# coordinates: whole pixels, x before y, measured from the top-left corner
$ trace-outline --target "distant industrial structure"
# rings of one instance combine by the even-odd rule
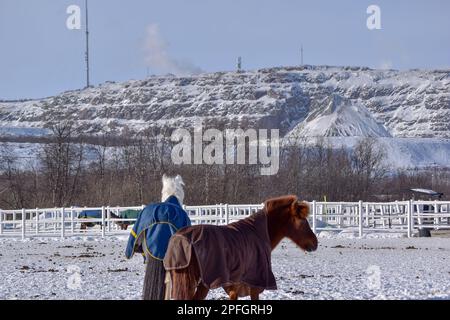
[[[305,65],[304,64],[304,56],[303,43],[301,46],[301,66]]]
[[[85,0],[85,10],[86,18],[85,16],[86,21],[86,25],[85,29],[86,35],[86,50],[85,54],[86,68],[86,88],[89,88],[90,86],[90,75],[89,56],[89,27],[88,8],[88,0]]]

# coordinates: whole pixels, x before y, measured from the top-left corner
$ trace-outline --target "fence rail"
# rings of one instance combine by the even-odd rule
[[[309,219],[314,232],[343,230],[349,228],[354,228],[361,238],[364,233],[376,231],[387,231],[404,232],[411,238],[417,230],[422,228],[431,229],[450,229],[450,202],[436,201],[419,201],[409,200],[383,203],[369,202],[320,202],[314,201],[310,202],[311,212]],[[62,237],[81,235],[98,235],[105,236],[129,233],[120,228],[119,223],[133,224],[135,219],[122,217],[122,213],[128,210],[142,210],[145,205],[128,207],[111,207],[107,206],[86,208],[61,208],[6,210],[0,210],[0,237],[18,237],[24,239],[28,237]],[[193,224],[210,224],[221,225],[228,224],[248,216],[261,209],[264,205],[240,205],[219,204],[204,206],[184,206]],[[101,212],[100,218],[86,218],[80,217],[81,212],[96,211]],[[94,224],[93,228],[81,229],[82,224]]]

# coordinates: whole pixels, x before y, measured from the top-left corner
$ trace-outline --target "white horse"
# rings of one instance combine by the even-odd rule
[[[138,236],[136,242],[145,254],[147,267],[144,280],[143,295],[143,300],[160,300],[168,298],[166,294],[171,292],[165,289],[166,286],[170,287],[170,276],[167,277],[162,261],[171,235],[181,228],[190,225],[190,221],[188,215],[182,208],[184,198],[183,179],[178,175],[174,177],[170,177],[163,175],[162,182],[161,203],[149,205],[141,214],[146,215],[143,219],[151,217],[152,224],[143,232],[143,236]],[[152,243],[156,247],[155,251],[151,252]]]

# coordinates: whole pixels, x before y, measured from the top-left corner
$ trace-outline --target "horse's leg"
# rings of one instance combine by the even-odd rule
[[[166,272],[165,285],[165,296],[164,300],[171,300],[172,289],[172,285],[171,274],[170,272]]]
[[[195,294],[193,298],[193,300],[204,300],[207,296],[209,292],[209,289],[204,286],[205,285],[200,284],[197,288]]]
[[[229,300],[238,300],[238,295],[237,291],[233,290],[231,290],[231,292],[230,290],[228,294],[229,296]]]
[[[251,300],[259,300],[259,290],[252,288],[250,290],[250,296]]]
[[[229,286],[223,287],[224,290],[227,294],[229,298],[229,300],[238,300],[239,286],[231,285],[233,286]]]

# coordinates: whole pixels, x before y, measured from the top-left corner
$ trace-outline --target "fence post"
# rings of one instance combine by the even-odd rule
[[[26,226],[26,220],[25,209],[22,209],[22,216],[21,214],[22,222],[22,231],[21,229],[22,236],[22,240],[26,239],[25,238],[26,232],[25,230]]]
[[[14,211],[12,216],[13,224],[12,223],[13,229],[15,229],[17,225],[16,226],[17,215],[15,211]]]
[[[436,225],[439,226],[441,222],[440,220],[441,219],[437,217],[437,215],[439,212],[440,211],[438,207],[438,202],[436,199],[434,202],[434,215],[435,213],[434,220],[433,219],[435,227]]]
[[[4,234],[3,233],[3,213],[0,209],[0,235]]]
[[[225,204],[225,224],[228,225],[229,223],[229,211],[228,204],[229,203]]]
[[[196,210],[195,216],[198,218],[197,222],[198,224],[202,224],[204,223],[203,220],[199,219],[199,217],[200,219],[202,215],[201,208],[197,207]]]
[[[103,205],[101,209],[102,216],[101,221],[102,219],[101,224],[101,228],[102,238],[106,237],[105,236],[105,208]]]
[[[312,205],[312,221],[313,231],[316,235],[316,200],[313,200]]]
[[[369,204],[367,203],[366,202],[365,209],[366,213],[365,217],[366,215],[365,221],[366,227],[370,227],[370,218],[369,214],[370,214]]]
[[[74,234],[74,211],[72,206],[71,209],[71,233]]]
[[[359,220],[359,237],[361,238],[363,234],[363,203],[360,199],[358,206]]]
[[[63,207],[61,210],[61,238],[64,239],[65,235],[65,210]]]
[[[413,207],[412,200],[409,200],[408,202],[407,219],[407,235],[409,239],[412,235],[412,213]]]
[[[57,229],[57,208],[54,208],[53,217],[53,221],[54,231],[56,235]]]
[[[39,210],[38,208],[34,209],[36,210],[36,228],[35,232],[37,236],[39,233]]]
[[[107,220],[108,228],[108,232],[111,232],[111,213],[109,205],[106,210],[107,210]]]

